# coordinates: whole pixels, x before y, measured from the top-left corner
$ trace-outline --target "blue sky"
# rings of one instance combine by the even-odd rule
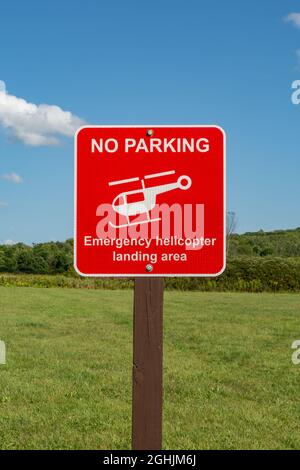
[[[60,1],[42,2],[36,0],[12,1],[2,3],[0,19],[0,79],[6,83],[7,93],[31,103],[60,106],[61,110],[37,108],[41,114],[49,112],[56,122],[51,132],[42,126],[33,137],[29,128],[23,129],[19,116],[0,109],[0,242],[11,240],[29,243],[50,240],[63,240],[73,235],[73,143],[71,131],[81,119],[90,124],[218,124],[226,130],[228,139],[227,160],[227,208],[236,211],[239,223],[238,232],[299,227],[300,173],[299,143],[300,107],[291,104],[291,83],[300,78],[300,28],[295,21],[283,21],[288,14],[300,12],[300,1],[265,0],[255,1],[154,0],[150,2],[113,0]],[[52,145],[53,136],[59,140],[60,145]],[[20,175],[22,182],[14,180],[12,174]],[[67,117],[62,110],[70,111],[73,115]],[[9,119],[10,129],[4,127]],[[62,132],[57,131],[62,121]]]

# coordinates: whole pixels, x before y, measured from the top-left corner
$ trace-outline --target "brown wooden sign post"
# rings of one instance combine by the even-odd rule
[[[136,278],[135,282],[134,299],[133,363],[133,394],[132,417],[132,449],[137,450],[160,450],[162,446],[162,412],[163,390],[163,304],[164,278],[146,278]]]

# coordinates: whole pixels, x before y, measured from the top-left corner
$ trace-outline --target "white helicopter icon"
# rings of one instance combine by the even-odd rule
[[[175,174],[174,170],[165,172],[147,175],[142,180],[138,177],[122,180],[110,182],[109,185],[110,186],[128,183],[136,181],[141,181],[142,188],[119,193],[113,200],[112,206],[116,213],[117,213],[127,218],[127,223],[119,225],[115,225],[110,221],[110,225],[115,228],[120,228],[149,223],[161,220],[161,218],[151,218],[150,214],[151,210],[155,207],[157,195],[177,189],[186,190],[191,187],[192,181],[190,177],[185,175],[179,176],[176,182],[150,187],[145,187],[145,180],[162,177],[168,175]],[[146,214],[147,218],[145,221],[131,222],[129,218],[141,214]],[[129,202],[133,199],[137,199],[139,201]]]

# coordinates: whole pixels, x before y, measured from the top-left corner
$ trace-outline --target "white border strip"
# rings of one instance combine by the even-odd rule
[[[153,277],[216,277],[222,274],[226,268],[226,141],[227,141],[224,129],[216,125],[149,125],[146,124],[142,125],[97,125],[83,126],[78,129],[75,134],[74,155],[74,269],[80,276],[87,277],[96,277],[111,278],[115,277],[120,278]],[[104,128],[109,128],[113,129],[122,128],[142,128],[146,129],[175,128],[214,128],[219,130],[222,132],[224,140],[223,167],[223,186],[224,190],[223,197],[224,208],[223,215],[223,228],[224,226],[223,235],[224,242],[223,251],[223,267],[218,273],[212,274],[172,274],[168,273],[152,274],[153,273],[141,274],[132,273],[124,274],[116,274],[112,273],[108,274],[87,274],[80,272],[77,266],[77,209],[77,141],[79,132],[84,129],[90,129],[95,128],[99,129]]]

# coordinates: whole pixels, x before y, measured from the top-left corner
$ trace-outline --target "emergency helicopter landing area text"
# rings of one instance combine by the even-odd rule
[[[154,186],[146,187],[145,180],[153,179],[176,174],[175,170],[170,170],[170,171],[146,175],[142,178],[136,177],[110,182],[107,185],[112,186],[141,181],[141,188],[134,190],[121,192],[113,199],[112,206],[115,212],[122,216],[126,217],[128,223],[117,225],[113,224],[110,220],[110,225],[115,228],[120,228],[149,223],[161,221],[161,218],[151,218],[151,211],[155,207],[158,195],[177,189],[187,190],[192,186],[192,181],[190,177],[186,175],[182,175],[177,178],[177,180],[171,183],[158,185]],[[130,221],[130,217],[141,215],[142,214],[146,214],[147,219],[143,221],[133,222]],[[137,202],[128,202],[136,195]]]

